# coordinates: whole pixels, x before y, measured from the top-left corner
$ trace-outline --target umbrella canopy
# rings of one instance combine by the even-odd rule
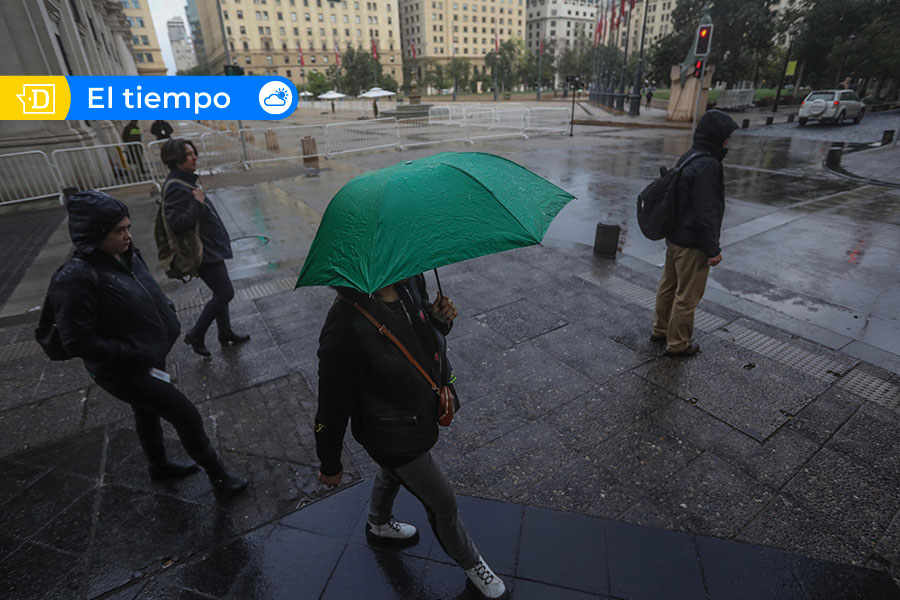
[[[301,96],[313,96],[314,94],[310,92],[303,90],[305,91],[298,92],[298,95]]]
[[[329,91],[319,95],[318,98],[326,100],[337,99],[342,98],[347,96],[334,90]]]
[[[396,93],[388,90],[385,90],[379,87],[374,87],[369,90],[359,95],[358,97],[363,98],[376,98],[388,96],[396,95]]]
[[[351,287],[367,294],[424,271],[478,256],[539,243],[554,217],[574,196],[514,162],[492,154],[445,152],[414,161],[408,161],[358,176],[343,186],[328,205],[296,286],[334,285]]]

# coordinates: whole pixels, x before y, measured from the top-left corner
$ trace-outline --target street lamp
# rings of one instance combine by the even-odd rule
[[[775,98],[773,105],[772,112],[777,112],[781,92],[783,83],[789,60],[791,50],[794,39],[799,32],[797,28],[791,28],[788,33],[788,38],[789,44],[786,52],[784,64],[780,76]]]
[[[641,100],[640,91],[640,85],[642,77],[644,43],[646,35],[647,16],[649,3],[649,0],[645,0],[639,59],[635,76],[629,113],[629,116],[640,116],[640,104]]]

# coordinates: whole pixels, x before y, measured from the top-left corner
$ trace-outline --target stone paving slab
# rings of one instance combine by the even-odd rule
[[[649,275],[591,257],[589,249],[535,248],[513,251],[440,270],[442,285],[463,309],[449,340],[463,408],[433,451],[463,498],[464,516],[482,531],[496,525],[504,535],[473,534],[478,544],[496,556],[518,597],[641,597],[657,579],[642,570],[639,580],[616,577],[612,565],[600,575],[573,560],[557,565],[567,550],[549,545],[534,515],[557,515],[575,531],[594,517],[612,518],[640,541],[646,526],[667,528],[657,555],[643,541],[634,546],[654,565],[678,564],[680,545],[702,534],[745,541],[835,561],[896,573],[900,532],[896,449],[899,412],[859,394],[860,386],[841,385],[855,377],[890,392],[900,384],[896,376],[713,305],[702,312],[704,353],[687,360],[667,358],[648,338],[654,280]],[[0,430],[0,586],[21,591],[17,598],[261,598],[296,597],[297,586],[308,585],[333,598],[353,591],[360,578],[350,567],[363,563],[379,574],[372,585],[387,597],[465,597],[459,573],[428,538],[398,560],[366,549],[359,524],[366,500],[355,498],[351,515],[342,502],[329,519],[314,516],[329,492],[315,481],[316,460],[311,425],[315,409],[317,336],[334,293],[326,289],[303,289],[235,300],[234,321],[254,337],[250,344],[221,350],[210,333],[211,360],[203,360],[179,342],[169,358],[178,385],[198,404],[210,434],[230,465],[252,479],[247,494],[228,503],[218,503],[202,475],[169,486],[150,483],[126,406],[108,397],[71,363],[49,364],[36,354],[5,360]],[[375,473],[374,465],[348,436],[344,458],[349,488],[330,499],[364,487],[351,485]],[[800,575],[792,565],[783,598],[810,598],[807,588],[833,575]],[[542,540],[509,557],[510,511],[519,511],[521,533]],[[707,597],[730,597],[715,586],[751,580],[703,577]],[[604,541],[615,525],[603,520],[596,561],[613,555]],[[10,344],[28,338],[28,326],[0,330]],[[328,528],[350,519],[347,539],[299,522]],[[873,574],[853,568],[846,573],[867,574],[846,589],[865,590]],[[691,591],[697,583],[682,569],[677,590]],[[51,577],[24,565],[53,564]],[[322,562],[303,553],[307,547],[321,548]],[[538,320],[538,326],[516,326],[517,317]],[[216,576],[213,559],[234,570]],[[538,286],[524,285],[518,278],[527,271]],[[600,275],[592,280],[574,276],[592,269]],[[183,454],[167,428],[172,454]],[[768,357],[747,340],[764,341]],[[559,579],[568,568],[579,577]],[[189,322],[192,308],[178,313]],[[620,572],[636,568],[625,560]]]

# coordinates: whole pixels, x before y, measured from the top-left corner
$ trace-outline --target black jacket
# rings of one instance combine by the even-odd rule
[[[171,138],[171,134],[173,130],[171,125],[167,121],[161,120],[155,120],[151,127],[151,132],[156,138],[158,140]]]
[[[192,228],[199,221],[199,233],[203,246],[203,263],[219,262],[233,257],[229,235],[211,199],[207,196],[204,203],[197,202],[193,195],[192,190],[182,185],[174,184],[167,189],[165,200],[165,218],[177,234]],[[184,181],[192,185],[196,185],[197,175],[176,169],[171,169],[166,181],[173,178]]]
[[[393,343],[351,305],[336,299],[322,329],[319,342],[319,394],[315,430],[317,449],[323,475],[334,475],[342,471],[341,450],[348,419],[354,437],[378,464],[389,467],[401,466],[431,449],[438,439],[438,409],[436,396],[429,384]],[[444,336],[451,327],[430,318],[424,277],[418,275],[396,286],[404,302],[387,303],[346,290],[341,292],[359,303],[395,335],[438,385],[449,384],[453,376],[447,360]]]
[[[679,159],[678,165],[694,153],[704,153],[708,155],[695,159],[683,169],[679,179],[678,217],[680,221],[675,231],[666,238],[678,246],[701,249],[710,259],[720,254],[719,240],[725,205],[722,160],[727,152],[723,145],[726,139],[738,126],[730,116],[720,110],[709,110],[701,119],[694,134],[692,148]]]
[[[96,247],[111,227],[110,222],[118,223],[123,205],[111,197],[94,192],[88,200],[69,200],[69,231],[76,248],[75,255],[54,273],[47,294],[54,310],[61,341],[70,354],[82,358],[89,372],[98,377],[125,377],[153,366],[164,367],[166,356],[179,335],[180,327],[173,305],[164,294],[147,267],[138,250],[130,248],[124,256],[130,268]]]

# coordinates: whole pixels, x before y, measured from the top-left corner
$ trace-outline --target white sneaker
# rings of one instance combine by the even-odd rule
[[[501,579],[491,570],[482,557],[479,557],[479,561],[475,567],[465,570],[466,575],[479,592],[485,598],[494,599],[507,598],[505,585]]]
[[[367,521],[366,528],[367,539],[371,542],[392,544],[397,545],[411,545],[415,543],[419,540],[419,534],[417,528],[413,525],[396,521],[392,516],[389,521],[382,525],[375,525]]]

